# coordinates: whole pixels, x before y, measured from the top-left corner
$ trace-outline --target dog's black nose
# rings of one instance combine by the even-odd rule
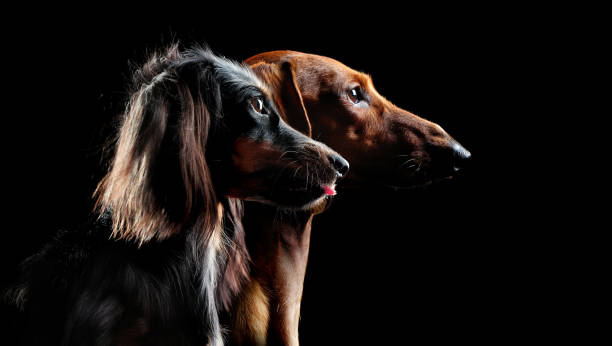
[[[453,168],[455,172],[465,167],[471,157],[471,153],[458,143],[458,142],[455,141],[451,144],[453,152],[453,162],[454,166]]]
[[[338,178],[340,178],[345,177],[349,170],[349,163],[342,157],[338,155],[333,154],[328,157],[328,158],[330,162],[336,170],[337,172]]]

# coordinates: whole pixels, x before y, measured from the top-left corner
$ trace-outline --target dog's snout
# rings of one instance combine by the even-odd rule
[[[348,172],[350,167],[348,162],[344,158],[339,155],[335,154],[330,154],[328,158],[330,162],[336,170],[337,172],[338,178],[345,177]]]
[[[453,152],[454,171],[458,171],[466,166],[469,161],[471,157],[471,153],[456,141],[453,141],[451,145]]]

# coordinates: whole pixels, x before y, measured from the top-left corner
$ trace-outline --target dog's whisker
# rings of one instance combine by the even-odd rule
[[[293,175],[292,178],[295,178],[297,174],[302,167],[300,166],[298,166],[295,170]]]
[[[417,159],[412,158],[414,159],[410,159],[402,163],[398,168],[402,168],[403,166],[407,164],[415,161]]]
[[[280,155],[279,160],[281,160],[286,156],[284,155],[292,154],[296,154],[296,156],[299,155],[299,152],[294,150],[288,150],[284,152],[282,152],[284,153]]]

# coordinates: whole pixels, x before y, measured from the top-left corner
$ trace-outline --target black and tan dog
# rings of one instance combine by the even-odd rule
[[[247,276],[247,260],[242,223],[242,198],[261,201],[285,208],[304,208],[319,205],[348,167],[344,159],[327,147],[290,128],[278,114],[270,96],[272,92],[247,68],[200,48],[183,51],[174,46],[152,58],[134,73],[132,92],[118,132],[114,155],[107,174],[97,189],[99,219],[79,230],[60,232],[55,240],[25,262],[21,279],[9,292],[10,301],[23,311],[27,325],[22,334],[22,343],[32,345],[222,345],[223,340],[219,314],[228,304]]]

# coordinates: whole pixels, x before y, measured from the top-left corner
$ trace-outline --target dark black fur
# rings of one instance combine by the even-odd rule
[[[19,284],[13,288],[12,296],[21,296],[19,304],[24,311],[26,325],[22,341],[25,345],[109,345],[117,342],[116,335],[132,331],[134,338],[144,345],[189,345],[202,344],[208,332],[200,322],[203,307],[197,308],[199,295],[196,276],[186,249],[186,235],[182,233],[161,243],[151,242],[138,247],[136,243],[109,240],[110,221],[108,216],[99,221],[76,230],[59,232],[55,239],[23,264],[24,276]],[[146,322],[138,320],[145,313],[150,317]]]

